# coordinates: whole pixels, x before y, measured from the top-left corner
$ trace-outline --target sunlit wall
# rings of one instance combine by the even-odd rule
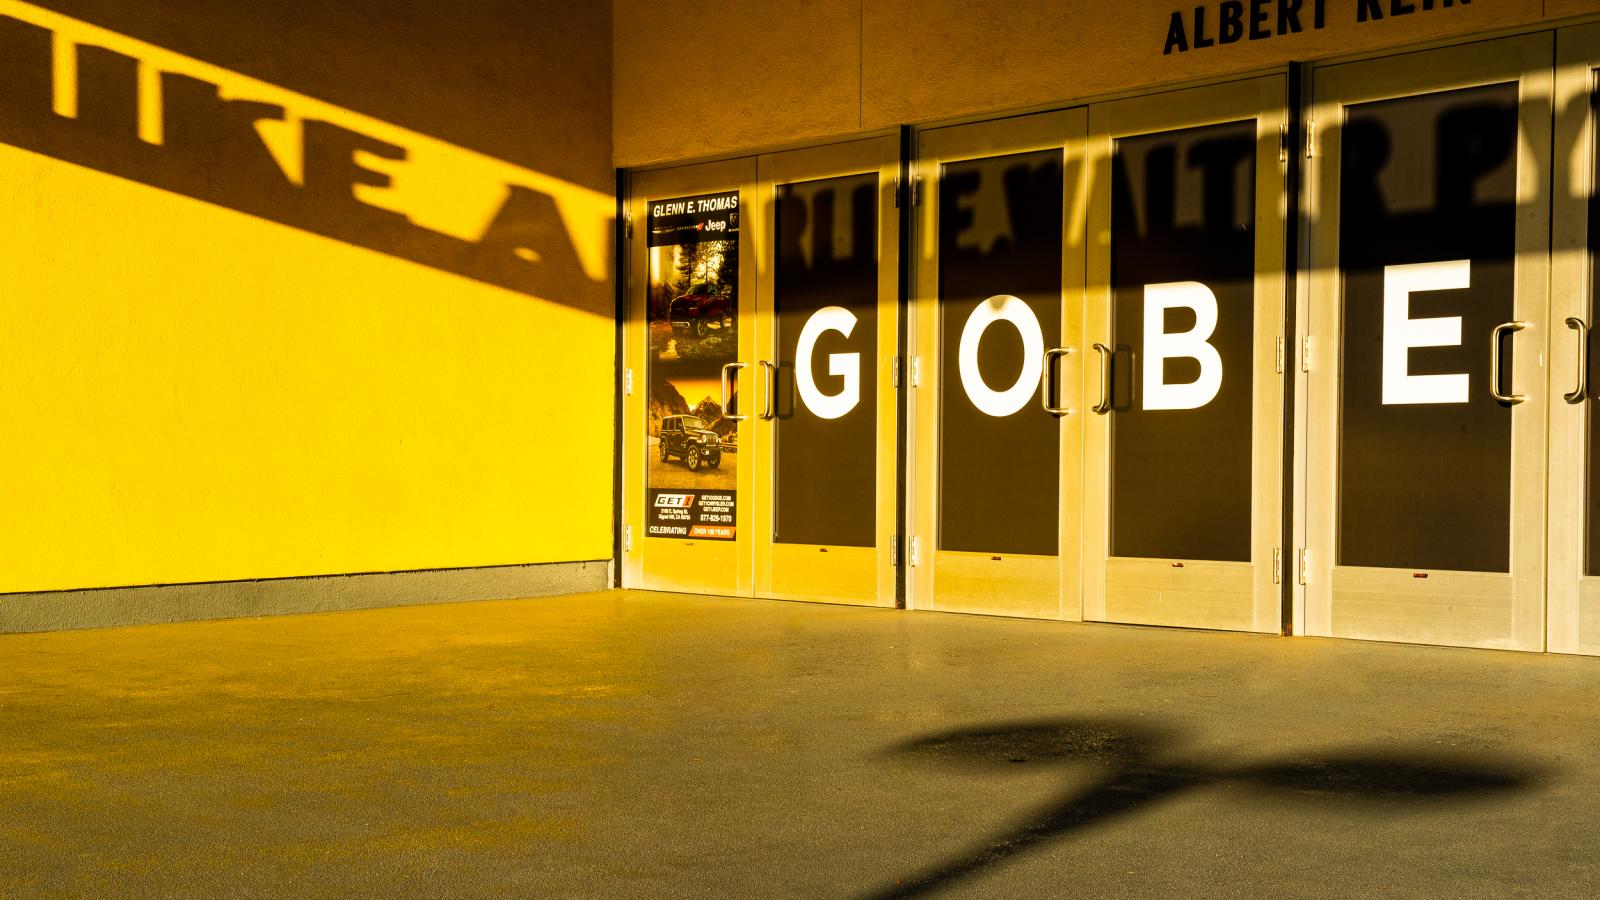
[[[603,559],[611,556],[613,322],[609,140],[609,10],[530,3],[484,3],[446,16],[383,4],[265,4],[270,13],[229,4],[20,3],[0,2],[0,593],[95,587]]]

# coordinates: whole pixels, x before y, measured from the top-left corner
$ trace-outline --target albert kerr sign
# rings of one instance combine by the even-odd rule
[[[1325,28],[1327,21],[1327,0],[1225,0],[1217,5],[1202,5],[1174,11],[1170,17],[1163,48],[1163,55],[1232,44],[1244,40],[1254,41]],[[1354,0],[1354,22],[1363,23],[1470,4],[1472,0]]]

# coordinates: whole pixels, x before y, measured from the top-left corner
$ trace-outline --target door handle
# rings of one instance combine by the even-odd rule
[[[1512,321],[1495,326],[1492,331],[1491,344],[1491,393],[1496,400],[1507,405],[1517,405],[1527,400],[1526,396],[1514,393],[1502,394],[1499,389],[1502,379],[1502,356],[1500,348],[1502,335],[1508,332],[1513,333],[1521,331],[1529,327],[1529,323],[1524,321]]]
[[[1564,399],[1570,404],[1582,403],[1586,399],[1588,359],[1589,327],[1580,317],[1567,317],[1565,322],[1568,327],[1577,331],[1579,339],[1578,364],[1578,376],[1577,385],[1573,391],[1564,395]]]
[[[730,370],[738,370],[744,368],[746,364],[739,362],[725,364],[722,368],[720,379],[721,396],[720,398],[724,417],[732,421],[743,421],[747,419],[748,415],[729,415],[727,411],[729,403]]]
[[[1091,408],[1096,414],[1106,415],[1111,409],[1110,398],[1110,385],[1112,374],[1112,350],[1102,343],[1094,343],[1093,348],[1100,356],[1100,388],[1099,401]]]
[[[1056,360],[1071,354],[1072,348],[1052,348],[1044,352],[1041,380],[1041,406],[1045,412],[1058,418],[1073,413],[1070,407],[1055,407],[1051,405],[1051,398],[1056,395],[1055,387],[1058,381],[1055,376]]]
[[[775,416],[775,395],[778,367],[770,361],[761,360],[757,363],[766,373],[767,382],[764,394],[764,408],[759,417],[764,420],[772,420]]]

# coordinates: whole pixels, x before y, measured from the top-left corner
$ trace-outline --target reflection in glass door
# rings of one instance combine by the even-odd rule
[[[1308,460],[1307,629],[1314,634],[1539,650],[1544,644],[1543,537],[1545,379],[1541,364],[1546,328],[1549,217],[1538,185],[1549,152],[1551,38],[1544,34],[1332,67],[1317,72],[1313,173]]]
[[[1089,334],[1101,373],[1089,377],[1085,494],[1085,613],[1089,619],[1264,631],[1278,631],[1282,609],[1274,565],[1281,527],[1281,431],[1283,395],[1276,362],[1283,307],[1284,162],[1279,149],[1286,79],[1273,77],[1091,106],[1090,152],[1096,177],[1090,202]]]
[[[899,140],[887,138],[765,156],[760,161],[761,228],[756,326],[758,351],[753,459],[756,470],[756,595],[874,605],[895,604],[896,392],[893,375],[898,339],[898,210],[891,201],[898,170]]]
[[[1080,617],[1076,548],[1082,409],[1072,409],[1081,379],[1082,230],[1070,227],[1082,205],[1082,109],[985,124],[933,130],[919,136],[919,174],[923,180],[911,378],[913,388],[912,597],[916,608],[1064,618]]]

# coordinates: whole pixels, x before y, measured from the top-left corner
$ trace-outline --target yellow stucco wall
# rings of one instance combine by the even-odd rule
[[[1390,0],[1378,0],[1385,19],[1357,22],[1358,0],[1324,0],[1325,28],[1313,29],[1309,17],[1316,0],[1302,0],[1300,32],[1168,54],[1162,53],[1172,13],[1192,10],[1201,0],[1061,2],[1057,0],[1008,0],[1002,4],[965,0],[819,0],[807,3],[761,0],[740,4],[738,14],[711,17],[686,0],[616,0],[614,141],[618,166],[637,166],[894,126],[1056,103],[1108,93],[1485,31],[1600,11],[1598,0],[1474,0],[1422,10],[1423,0],[1402,0],[1414,13],[1393,16]],[[1219,0],[1205,0],[1211,36],[1216,34]],[[1263,3],[1276,32],[1276,1]]]
[[[611,555],[614,350],[608,114],[609,64],[602,39],[593,71],[573,73],[561,103],[533,131],[566,132],[563,168],[539,169],[537,148],[510,162],[364,110],[356,110],[32,4],[0,0],[0,14],[54,33],[54,121],[0,123],[0,547],[0,592],[599,559]],[[261,153],[282,171],[277,201],[209,202],[199,197],[216,185],[257,185],[231,171],[195,174],[189,158],[168,160],[184,122],[162,117],[162,72],[218,84],[224,98],[271,103],[285,114],[256,123]],[[138,61],[138,134],[115,142],[72,130],[92,125],[97,99],[73,90],[80,44]],[[402,151],[397,158],[346,147],[333,172],[374,184],[308,183],[310,134],[318,121]],[[533,54],[572,35],[530,29],[511,51]],[[533,214],[496,224],[513,199],[530,200]],[[471,85],[440,84],[470,98]],[[497,140],[480,122],[482,146]],[[232,53],[249,41],[234,33]]]

